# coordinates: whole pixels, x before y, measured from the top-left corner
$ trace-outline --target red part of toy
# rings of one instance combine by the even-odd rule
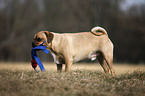
[[[31,62],[32,67],[35,69],[37,66],[38,65],[35,59],[32,59]]]

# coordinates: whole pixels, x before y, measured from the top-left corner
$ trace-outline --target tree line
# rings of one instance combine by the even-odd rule
[[[145,3],[138,6],[132,6],[125,11],[121,10],[120,4],[125,1],[121,0],[0,0],[0,61],[31,61],[31,50],[32,48],[31,43],[33,40],[33,35],[42,30],[45,30],[57,32],[76,32],[89,31],[95,26],[100,26],[106,29],[108,33],[110,38],[114,44],[114,58],[115,62],[124,62],[139,63],[145,61],[145,17]],[[49,61],[54,61],[51,55],[40,54],[41,52],[38,53],[42,60]]]

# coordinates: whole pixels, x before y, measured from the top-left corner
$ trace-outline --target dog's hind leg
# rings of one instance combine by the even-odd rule
[[[109,68],[107,64],[106,63],[104,56],[103,56],[101,52],[97,57],[98,60],[100,64],[104,70],[105,73],[108,74],[109,74]]]
[[[113,52],[106,52],[104,55],[105,60],[110,70],[112,76],[116,75],[115,74],[115,71],[113,67]]]

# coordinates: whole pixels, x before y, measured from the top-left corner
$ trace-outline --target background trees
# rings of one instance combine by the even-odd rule
[[[122,62],[127,62],[125,61],[136,63],[140,62],[145,61],[145,57],[144,53],[145,45],[145,4],[142,4],[138,6],[131,6],[128,10],[122,11],[120,5],[124,0],[0,0],[0,61],[28,61],[31,59],[30,55],[31,47],[31,43],[33,39],[34,34],[41,30],[45,30],[61,32],[69,32],[86,31],[90,31],[92,27],[97,26],[101,26],[105,28],[108,32],[109,36],[113,42],[115,46],[114,57],[115,61]],[[40,54],[43,60],[52,61],[52,57],[49,55]]]

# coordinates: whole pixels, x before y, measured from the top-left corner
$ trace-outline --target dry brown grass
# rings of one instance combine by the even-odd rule
[[[116,74],[130,73],[136,70],[139,70],[145,72],[145,64],[133,65],[135,64],[126,64],[128,63],[124,64],[122,64],[116,63],[118,64],[114,64],[114,67]],[[18,62],[0,62],[0,69],[4,69],[19,70],[33,70],[30,63]],[[93,70],[93,71],[97,70],[103,72],[103,70],[101,66],[99,65],[101,64],[96,63],[98,64],[90,63],[86,64],[88,63],[80,63],[82,64],[76,63],[78,64],[73,64],[71,68],[71,70],[84,70],[82,69],[89,70]],[[55,63],[48,63],[44,62],[43,64],[45,67],[47,71],[56,71],[56,67]],[[37,65],[37,70],[39,70],[39,68]]]
[[[71,71],[66,73],[67,72],[57,73],[56,71],[56,67],[55,63],[49,64],[44,63],[45,67],[47,71],[45,72],[36,73],[31,67],[30,63],[10,63],[1,62],[0,65],[0,96],[144,96],[145,92],[145,66],[143,65],[134,66],[136,65],[118,64],[114,65],[117,75],[113,77],[109,75],[104,74],[103,70],[99,64],[74,64],[72,67]]]

